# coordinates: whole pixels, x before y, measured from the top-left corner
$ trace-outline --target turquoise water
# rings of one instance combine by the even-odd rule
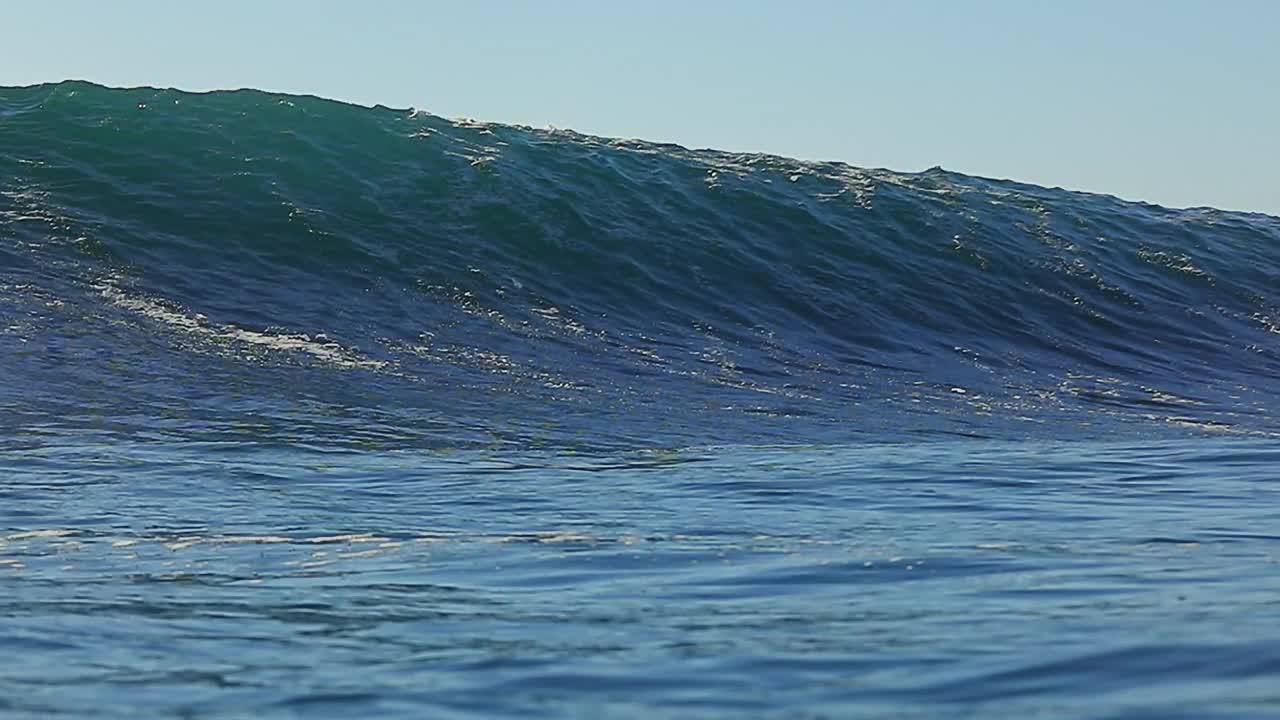
[[[1203,209],[1177,210],[936,170],[907,174],[444,119],[421,113],[246,91],[201,95],[70,83],[0,90],[0,415],[0,650],[0,716],[19,717],[1271,717],[1280,711],[1280,496],[1277,432],[1280,218]]]

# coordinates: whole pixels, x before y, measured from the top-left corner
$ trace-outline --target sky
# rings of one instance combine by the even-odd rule
[[[443,116],[574,129],[582,132],[914,171],[936,166],[976,175],[1107,193],[1177,207],[1205,205],[1280,215],[1280,3],[1273,0],[1127,0],[1052,2],[1033,0],[634,0],[450,0],[221,0],[207,3],[146,0],[0,2],[0,85],[21,85],[75,78],[116,86],[150,85],[195,90],[246,87],[424,110]]]

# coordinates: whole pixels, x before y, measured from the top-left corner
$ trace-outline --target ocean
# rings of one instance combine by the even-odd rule
[[[0,89],[0,658],[0,717],[187,718],[1269,718],[1280,712],[1280,217],[1201,208],[1177,209],[942,170],[905,173],[438,117],[428,113],[245,90],[202,94],[69,83]]]

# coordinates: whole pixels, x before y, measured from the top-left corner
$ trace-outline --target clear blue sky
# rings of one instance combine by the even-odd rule
[[[586,132],[908,170],[935,166],[975,174],[1096,191],[1176,206],[1207,205],[1280,214],[1280,0],[939,1],[565,0],[374,0],[333,2],[328,0],[83,0],[11,0],[0,5],[0,85],[80,78],[111,85],[155,85],[197,90],[245,86],[420,109],[442,115],[571,128]]]

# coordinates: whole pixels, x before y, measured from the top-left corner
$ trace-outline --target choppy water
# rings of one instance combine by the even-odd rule
[[[941,171],[907,174],[444,119],[420,113],[245,91],[202,95],[69,84],[0,89],[0,644],[0,715],[111,717],[1268,717],[1280,712],[1280,494],[1277,484],[1280,298],[1280,218],[1203,209],[1176,210]]]

